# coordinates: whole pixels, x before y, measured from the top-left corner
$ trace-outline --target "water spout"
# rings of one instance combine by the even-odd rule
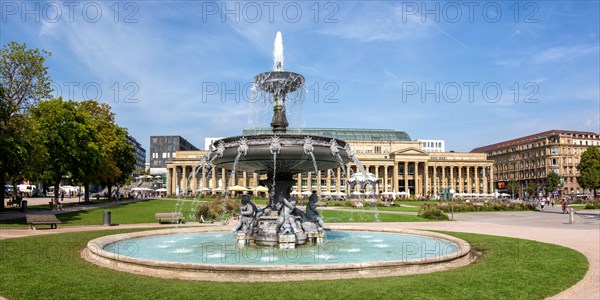
[[[313,151],[314,151],[314,147],[313,145],[314,143],[312,139],[308,136],[304,138],[304,140],[303,149],[305,154],[311,156],[313,164],[315,174],[319,173],[318,172],[318,171],[316,160]]]
[[[339,153],[339,147],[335,139],[331,139],[330,142],[330,149],[333,156],[335,156],[338,162],[341,169],[341,175],[342,177],[345,176],[345,166],[341,157]]]
[[[236,185],[236,184],[233,179],[235,178],[237,167],[237,165],[241,156],[246,156],[249,147],[247,143],[247,138],[243,137],[239,140],[238,145],[238,152],[236,156],[233,164],[231,180],[231,186]]]
[[[283,49],[283,45],[281,32],[278,31],[274,42],[273,57],[274,63],[273,67],[273,71],[283,71],[283,64],[284,60]]]

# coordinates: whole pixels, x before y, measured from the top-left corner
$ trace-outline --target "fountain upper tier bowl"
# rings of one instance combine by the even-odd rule
[[[257,135],[230,137],[215,141],[212,146],[215,150],[209,153],[212,164],[232,170],[251,172],[277,172],[295,173],[328,169],[343,168],[345,164],[352,160],[352,155],[345,141],[334,138],[302,134],[280,134],[276,135]],[[236,157],[238,161],[234,169]]]
[[[267,92],[276,94],[293,92],[299,88],[304,84],[304,77],[301,75],[296,73],[284,71],[275,71],[271,72],[267,72],[256,75],[254,81],[261,89]]]

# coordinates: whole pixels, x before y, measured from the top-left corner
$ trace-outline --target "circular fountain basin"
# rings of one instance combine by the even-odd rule
[[[327,231],[325,244],[288,249],[248,247],[239,247],[236,243],[235,234],[227,231],[209,231],[211,228],[192,228],[148,231],[107,236],[90,241],[82,254],[85,259],[98,265],[122,271],[160,277],[196,280],[223,281],[269,281],[314,280],[349,278],[363,278],[419,274],[456,268],[470,263],[474,258],[470,253],[470,245],[464,241],[450,236],[436,233],[394,229],[379,231],[368,231],[366,227],[354,232],[355,225],[352,230],[341,230]]]
[[[245,138],[247,142],[248,148],[246,155],[241,155],[235,169],[239,171],[254,172],[262,171],[271,172],[275,170],[281,171],[283,170],[288,173],[297,173],[315,170],[315,163],[318,170],[333,169],[340,167],[352,160],[345,149],[346,143],[345,141],[333,138],[320,136],[301,134],[278,134],[281,147],[275,161],[270,149],[273,135],[261,135],[228,137],[214,142],[213,144],[216,148],[219,143],[223,142],[224,150],[222,156],[213,158],[212,163],[229,170],[233,169],[235,160],[238,155],[238,149],[241,139]],[[305,137],[310,137],[312,142],[314,160],[309,154],[304,151]],[[331,144],[332,139],[336,144],[337,156],[332,153]]]
[[[301,87],[304,83],[304,77],[297,73],[285,71],[273,71],[271,72],[266,72],[259,74],[255,76],[254,81],[261,89],[270,93],[278,93],[282,92],[287,93],[292,92],[296,90]]]

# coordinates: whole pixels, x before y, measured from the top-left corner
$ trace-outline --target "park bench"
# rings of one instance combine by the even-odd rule
[[[325,207],[327,206],[327,202],[321,201],[319,201],[314,204],[318,207]]]
[[[177,221],[177,223],[183,223],[183,214],[181,213],[157,213],[156,212],[155,217],[158,221],[160,223],[163,221],[168,220],[173,221]]]
[[[36,225],[48,224],[51,226],[50,229],[57,229],[57,224],[62,223],[54,214],[26,214],[26,218],[27,224],[28,224],[30,229],[36,230]]]
[[[18,199],[18,198],[16,199],[9,199],[7,203],[7,206],[10,207],[19,207],[21,204],[22,199]]]

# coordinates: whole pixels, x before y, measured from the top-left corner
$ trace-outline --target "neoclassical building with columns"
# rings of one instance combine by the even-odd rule
[[[315,190],[320,194],[363,192],[373,193],[400,192],[417,197],[429,196],[434,197],[440,194],[442,189],[453,189],[458,193],[490,194],[494,192],[493,161],[488,159],[486,153],[432,152],[426,152],[421,142],[411,140],[408,134],[402,131],[381,129],[288,128],[288,132],[293,132],[339,138],[345,140],[350,146],[366,171],[373,174],[377,180],[376,190],[361,190],[357,184],[351,191],[348,181],[353,173],[360,172],[360,167],[353,163],[346,164],[345,173],[341,168],[322,170],[317,173],[311,172],[295,174],[296,185],[292,188],[298,192],[303,192]],[[209,151],[200,150],[196,151],[178,151],[172,155],[173,159],[167,165],[167,194],[189,194],[201,192],[208,194],[222,193],[230,186],[237,185],[251,189],[257,187],[262,180],[266,179],[266,174],[239,171],[234,174],[229,170],[218,168],[205,174],[206,168],[196,168],[201,159]],[[245,129],[243,135],[271,133],[269,129]]]

